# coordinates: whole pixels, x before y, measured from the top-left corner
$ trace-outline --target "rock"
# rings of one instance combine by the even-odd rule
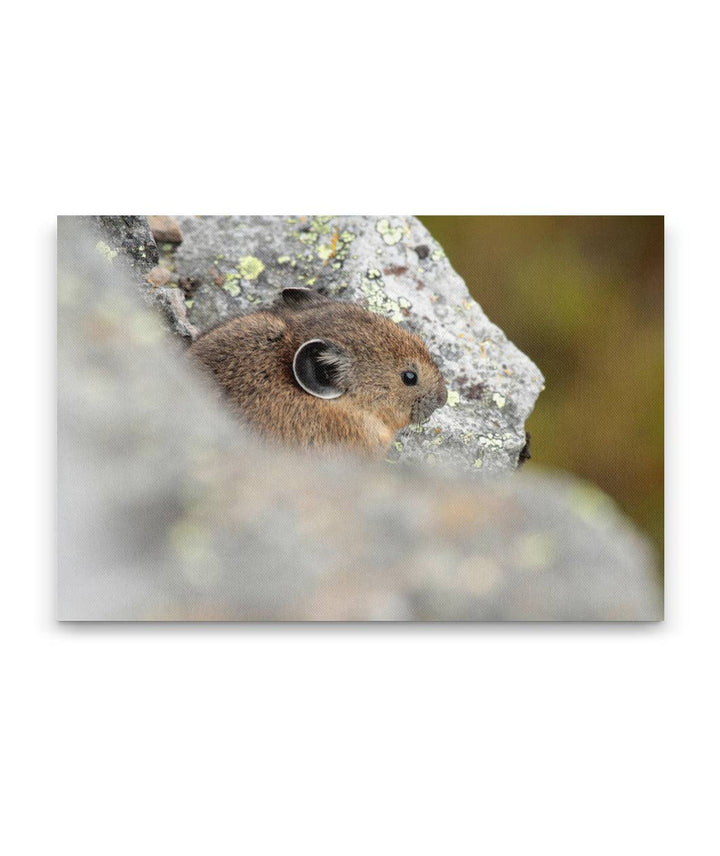
[[[271,304],[285,286],[301,285],[342,300],[356,302],[423,337],[446,379],[449,391],[448,405],[434,414],[426,425],[407,429],[399,435],[389,458],[395,461],[422,461],[430,464],[459,465],[475,473],[514,469],[526,444],[524,424],[543,386],[543,377],[535,365],[511,343],[499,328],[490,322],[449,263],[441,247],[415,217],[241,217],[178,217],[185,238],[181,246],[167,250],[164,261],[181,279],[196,283],[186,320],[178,320],[178,331],[187,333],[188,323],[202,333],[233,316]]]
[[[147,220],[154,238],[157,243],[167,243],[178,244],[183,241],[183,234],[177,221],[174,217],[155,215],[148,215]]]
[[[127,264],[146,275],[159,261],[159,253],[145,218],[137,216],[87,216],[80,219],[97,239],[96,249],[108,263]],[[59,221],[66,219],[58,217]]]
[[[231,418],[182,354],[181,342],[169,340],[152,308],[138,299],[141,272],[108,260],[96,249],[97,235],[87,236],[87,221],[62,218],[59,225],[58,422],[58,498],[59,618],[67,620],[262,619],[285,620],[656,620],[662,616],[662,592],[654,556],[645,540],[600,490],[566,475],[525,472],[487,481],[427,470],[364,464],[354,460],[316,460],[263,446]]]
[[[189,340],[194,340],[199,335],[199,331],[190,321],[188,317],[188,305],[193,302],[187,299],[182,289],[178,287],[158,289],[157,300],[168,315],[172,317],[174,330]]]
[[[169,284],[171,279],[171,273],[167,269],[157,266],[149,272],[145,278],[146,280],[151,286],[156,287],[164,286]]]
[[[149,228],[146,218],[134,216],[87,216],[83,217],[58,217],[58,227],[81,232],[96,242],[94,246],[95,254],[105,263],[100,269],[105,273],[126,271],[147,303],[158,305],[164,310],[163,317],[167,319],[166,329],[190,340],[198,336],[198,331],[187,318],[187,298],[185,293],[174,281],[169,267],[157,264],[160,259],[160,255]]]

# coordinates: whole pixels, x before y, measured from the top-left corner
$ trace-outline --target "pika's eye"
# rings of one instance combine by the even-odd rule
[[[404,384],[410,386],[416,385],[418,381],[418,377],[416,373],[410,370],[402,372],[401,376]]]

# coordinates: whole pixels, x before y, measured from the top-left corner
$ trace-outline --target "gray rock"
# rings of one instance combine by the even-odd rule
[[[185,217],[177,217],[185,239],[180,246],[162,245],[162,264],[173,270],[174,282],[184,287],[183,300],[179,300],[177,288],[155,288],[154,293],[168,308],[180,334],[193,336],[193,329],[201,333],[232,317],[273,303],[282,288],[294,285],[310,287],[339,300],[357,302],[423,337],[444,375],[449,389],[448,406],[436,412],[424,426],[408,428],[398,436],[390,460],[419,461],[432,464],[461,465],[468,470],[487,472],[514,469],[526,441],[524,425],[543,386],[543,377],[535,365],[486,317],[448,261],[441,247],[415,217]]]
[[[264,447],[229,417],[187,360],[178,341],[169,341],[156,312],[137,298],[140,271],[111,261],[78,221],[63,219],[59,227],[58,427],[58,495],[59,618],[88,620],[235,619],[263,620],[653,620],[662,617],[662,593],[653,552],[612,502],[594,487],[564,474],[520,473],[487,482],[443,472],[361,464],[355,460],[318,460]]]
[[[102,216],[79,217],[98,240],[96,246],[109,262],[125,263],[145,275],[157,264],[159,257],[158,250],[146,218],[138,216]]]

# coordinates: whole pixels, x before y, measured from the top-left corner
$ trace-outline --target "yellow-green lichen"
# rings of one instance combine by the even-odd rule
[[[492,395],[492,399],[496,406],[501,409],[505,406],[506,402],[506,398],[501,394],[496,392]]]
[[[319,235],[329,234],[331,230],[330,223],[333,217],[329,216],[317,216],[312,219],[310,227],[311,231],[312,231]]]
[[[360,287],[366,298],[366,305],[369,310],[386,317],[396,322],[402,321],[407,311],[412,305],[409,300],[403,297],[396,299],[389,296],[382,287],[382,281],[379,271],[371,270],[361,282]]]
[[[243,279],[250,281],[256,279],[265,268],[264,263],[259,259],[253,256],[244,256],[239,259],[236,267]]]
[[[385,244],[392,246],[396,244],[402,239],[403,233],[402,227],[392,227],[388,219],[380,219],[376,225],[376,230],[381,236]]]
[[[277,263],[280,264],[286,264],[290,262],[292,257],[288,256],[281,256],[277,258]]]
[[[316,244],[321,236],[327,235],[332,232],[332,228],[330,224],[332,217],[326,216],[318,216],[312,218],[309,224],[291,234],[304,244]],[[307,218],[303,217],[300,222],[305,223]]]
[[[506,440],[510,439],[513,435],[510,433],[506,433],[501,435],[497,434],[493,434],[485,436],[481,436],[477,438],[477,443],[483,447],[504,448]]]
[[[239,274],[235,272],[228,272],[225,277],[225,281],[222,287],[230,296],[235,297],[239,295],[241,291],[240,287],[238,284]]]
[[[460,396],[458,392],[454,390],[448,390],[447,401],[448,406],[452,407],[456,407],[460,400]]]
[[[107,243],[101,240],[96,243],[96,250],[108,263],[112,263],[115,258],[118,254],[118,250],[113,250]]]

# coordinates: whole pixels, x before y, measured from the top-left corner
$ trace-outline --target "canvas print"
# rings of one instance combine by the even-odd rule
[[[663,617],[663,217],[458,217],[379,215],[91,215],[58,218],[58,619],[72,621],[654,621]]]

